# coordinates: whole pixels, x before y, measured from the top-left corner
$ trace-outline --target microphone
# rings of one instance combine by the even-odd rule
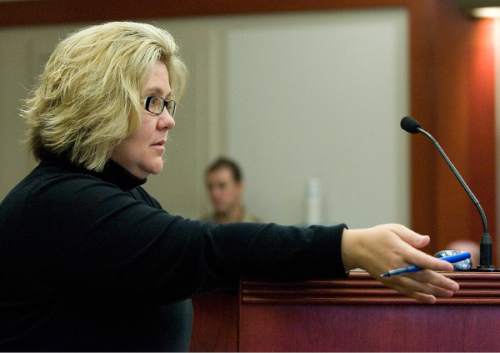
[[[434,137],[430,133],[423,129],[417,121],[411,117],[405,117],[400,121],[401,128],[411,134],[422,133],[432,142],[446,162],[448,166],[467,194],[475,206],[479,213],[482,222],[483,232],[480,243],[480,263],[477,270],[482,271],[495,271],[495,268],[492,264],[492,242],[488,228],[487,218],[483,209],[478,200],[440,145]]]

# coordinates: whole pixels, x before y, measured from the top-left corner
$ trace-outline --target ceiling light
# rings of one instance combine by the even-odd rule
[[[500,7],[478,7],[480,8],[475,8],[470,10],[473,17],[482,18],[500,18]]]

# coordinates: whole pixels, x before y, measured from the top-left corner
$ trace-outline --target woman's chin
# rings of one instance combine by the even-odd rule
[[[155,175],[160,173],[163,169],[164,163],[162,158],[159,159],[161,160],[153,162],[149,169],[149,173]]]

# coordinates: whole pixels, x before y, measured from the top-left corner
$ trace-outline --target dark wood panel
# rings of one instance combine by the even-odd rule
[[[498,329],[500,322],[500,311],[498,306],[485,305],[481,306],[468,305],[457,306],[415,305],[393,305],[389,302],[385,305],[364,305],[360,304],[350,305],[242,305],[240,312],[240,351],[424,351],[499,351]]]
[[[0,2],[0,26],[9,26],[100,21],[132,19],[146,19],[195,16],[268,13],[278,12],[317,11],[331,9],[355,8],[405,5],[409,0],[289,0],[285,1],[277,0],[262,0],[244,1],[222,0],[172,0],[168,1],[154,0],[144,0],[139,2],[132,0],[110,1],[99,1],[95,0],[79,1],[52,0]]]
[[[193,328],[190,351],[206,352],[211,351],[219,352],[228,351],[237,351],[238,343],[238,292],[219,291],[217,292],[197,295],[193,299],[193,307],[194,311]]]
[[[490,220],[491,234],[496,231],[495,176],[494,95],[494,71],[493,28],[490,20],[474,20],[464,15],[452,0],[416,2],[411,7],[411,113],[437,138],[480,199]],[[420,232],[432,235],[429,252],[441,251],[450,241],[458,239],[470,239],[478,242],[482,231],[477,213],[466,195],[432,145],[422,136],[411,136],[411,171],[412,227]]]
[[[500,273],[454,272],[445,274],[459,282],[461,289],[454,298],[441,299],[434,305],[417,304],[384,287],[364,272],[353,272],[349,279],[308,281],[295,283],[271,283],[259,281],[242,280],[242,300],[240,306],[239,335],[239,351],[439,351],[499,351],[498,328],[500,324]]]
[[[375,305],[396,304],[415,304],[414,300],[406,297],[387,287],[364,272],[351,272],[350,278],[341,280],[310,281],[295,283],[279,283],[242,281],[241,290],[241,304],[270,304],[274,305],[295,304],[316,304],[327,305],[350,304],[371,304]],[[451,298],[438,298],[436,305],[487,305],[500,304],[500,272],[489,273],[473,272],[445,272],[446,276],[455,280],[460,284],[460,290]]]
[[[466,127],[469,132],[469,146],[470,183],[478,198],[483,206],[488,217],[490,231],[495,237],[497,224],[496,215],[496,188],[495,133],[495,57],[494,53],[495,37],[495,25],[493,20],[482,20],[477,22],[471,34],[471,51],[475,54],[472,59],[469,75],[471,81],[470,86],[470,91],[472,102],[468,111],[468,126]],[[475,209],[472,221],[472,239],[476,240],[480,236],[482,227]],[[493,257],[497,259],[496,266],[500,265],[497,255]]]
[[[435,98],[435,76],[433,72],[435,65],[435,58],[433,54],[433,39],[437,18],[437,5],[435,1],[419,1],[411,3],[410,12],[410,36],[409,40],[410,50],[410,97],[411,115],[430,131],[434,131],[435,115],[434,111],[438,103]],[[434,167],[438,157],[432,146],[420,136],[410,136],[410,174],[411,226],[419,232],[431,235],[431,251],[436,250],[435,240],[440,236],[434,232],[437,217],[436,192],[438,186],[435,182],[435,174]]]
[[[480,185],[473,178],[472,160],[480,157],[474,153],[479,150],[473,147],[471,136],[474,132],[471,128],[471,121],[479,118],[482,121],[493,121],[494,115],[486,116],[484,112],[472,117],[472,111],[477,104],[487,104],[493,108],[494,100],[487,102],[488,94],[482,103],[474,92],[473,81],[482,82],[495,79],[493,74],[489,77],[471,77],[477,66],[482,63],[480,43],[484,39],[491,38],[486,31],[482,31],[482,36],[476,35],[478,29],[485,21],[474,21],[466,17],[457,9],[442,7],[445,14],[441,15],[436,32],[436,97],[440,101],[436,108],[436,134],[444,148],[475,192],[477,193],[481,184],[490,189],[489,192],[494,193],[494,189],[491,185],[494,174],[486,176],[490,167],[480,168],[483,175]],[[439,160],[435,167],[435,180],[437,184],[437,217],[435,234],[439,235],[436,240],[437,249],[443,249],[449,241],[458,238],[479,240],[482,232],[478,222],[478,216],[469,199],[443,161]],[[488,212],[494,211],[494,204],[483,204]],[[488,55],[494,56],[493,50]],[[441,47],[437,43],[444,43]]]

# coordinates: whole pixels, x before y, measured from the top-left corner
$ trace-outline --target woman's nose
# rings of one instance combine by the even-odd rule
[[[160,130],[167,129],[173,129],[175,126],[175,121],[174,119],[168,111],[167,109],[163,109],[165,110],[159,115],[158,120],[158,127]]]

